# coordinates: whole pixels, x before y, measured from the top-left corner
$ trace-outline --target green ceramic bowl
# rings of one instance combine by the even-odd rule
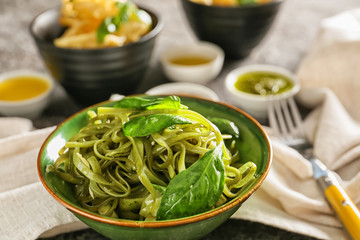
[[[213,116],[226,118],[234,122],[240,130],[242,138],[240,144],[238,144],[242,159],[250,160],[256,163],[259,176],[256,181],[233,200],[222,206],[204,213],[181,219],[151,222],[124,220],[114,219],[101,216],[83,209],[76,201],[71,186],[59,178],[52,172],[46,172],[47,165],[53,165],[58,156],[58,152],[68,139],[80,130],[83,126],[87,124],[87,111],[90,109],[95,109],[99,106],[112,106],[114,102],[104,102],[88,108],[81,111],[72,116],[62,123],[51,133],[42,146],[39,155],[37,164],[39,176],[46,189],[55,199],[69,210],[82,221],[101,234],[112,239],[154,239],[161,240],[170,239],[174,240],[179,239],[199,239],[212,231],[230,217],[242,204],[247,199],[257,190],[265,179],[270,169],[272,158],[272,151],[270,142],[268,136],[256,120],[242,111],[229,105],[208,100],[189,97],[181,97],[182,103],[186,105],[192,110],[194,110],[205,116]]]

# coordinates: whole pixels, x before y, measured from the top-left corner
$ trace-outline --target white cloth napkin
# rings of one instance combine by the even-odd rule
[[[360,206],[360,130],[358,122],[360,118],[360,111],[357,110],[360,103],[357,91],[360,89],[356,80],[360,76],[357,64],[360,60],[359,53],[360,35],[357,30],[359,10],[353,10],[325,20],[313,49],[309,53],[300,67],[298,75],[304,88],[298,96],[298,100],[303,104],[314,109],[306,119],[305,126],[308,138],[314,143],[314,152],[328,167],[337,173],[341,182],[358,207]],[[9,240],[36,239],[39,235],[46,236],[86,227],[46,192],[37,177],[36,164],[37,155],[42,143],[54,127],[34,131],[26,120],[15,120],[7,118],[0,119],[0,176],[0,239]],[[280,143],[274,136],[272,140],[274,155],[273,165],[268,177],[259,190],[254,193],[232,217],[259,222],[322,239],[348,239],[339,222],[328,205],[313,178],[311,165],[294,150]]]
[[[360,69],[359,65],[360,61],[360,9],[354,9],[349,11],[344,12],[322,21],[317,38],[311,50],[303,61],[298,70],[298,76],[301,82],[303,88],[326,87],[330,89],[335,93],[347,110],[355,120],[360,121],[360,95],[358,92],[360,89]]]
[[[4,240],[24,240],[35,239],[41,235],[45,237],[64,232],[80,229],[86,226],[79,221],[52,198],[39,181],[36,167],[37,155],[41,146],[54,127],[28,132],[19,132],[19,129],[25,129],[28,124],[26,120],[22,121],[15,121],[11,118],[0,118],[0,132],[13,130],[17,134],[0,139],[0,179],[0,238]]]
[[[6,137],[18,134],[29,131],[33,129],[33,126],[31,120],[23,118],[13,117],[12,118],[8,117],[10,118],[0,118],[0,124],[1,128],[0,135],[0,139]]]

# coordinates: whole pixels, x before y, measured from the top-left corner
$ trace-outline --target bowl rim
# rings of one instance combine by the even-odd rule
[[[254,9],[268,6],[277,5],[282,3],[286,0],[273,0],[265,3],[259,4],[253,4],[241,6],[222,6],[214,5],[216,6],[210,5],[208,5],[191,1],[192,0],[180,0],[183,2],[190,2],[190,4],[207,7],[208,8],[212,8],[216,10],[223,10],[227,9],[231,10],[238,9]]]
[[[51,138],[52,134],[56,132],[62,125],[78,115],[82,114],[92,108],[111,102],[110,100],[98,103],[94,105],[85,108],[72,115],[59,124],[49,135],[44,141],[40,149],[37,159],[37,170],[39,178],[45,188],[59,203],[72,212],[86,218],[94,221],[117,226],[135,228],[139,227],[144,228],[150,228],[173,227],[188,224],[205,220],[230,210],[238,206],[247,199],[259,188],[266,178],[270,170],[273,158],[273,153],[272,146],[269,135],[267,134],[265,130],[257,120],[242,110],[226,103],[201,98],[185,96],[179,94],[178,97],[184,96],[184,97],[196,99],[222,105],[223,106],[229,108],[238,112],[250,120],[258,129],[264,138],[269,151],[266,166],[263,173],[256,183],[243,196],[236,198],[221,206],[203,213],[184,218],[168,220],[154,221],[142,221],[119,219],[109,218],[98,215],[99,214],[84,211],[66,202],[59,197],[50,189],[41,173],[41,156],[49,139]],[[143,95],[143,94],[132,95],[132,96]]]
[[[95,54],[99,52],[111,52],[115,49],[126,48],[130,48],[139,44],[146,42],[151,39],[155,37],[159,34],[163,27],[164,23],[162,16],[155,10],[146,6],[146,7],[141,4],[137,3],[137,7],[147,12],[156,19],[156,25],[152,27],[151,31],[148,32],[135,42],[131,42],[122,46],[108,47],[87,49],[72,48],[68,48],[58,47],[54,45],[53,41],[49,41],[38,37],[38,36],[34,31],[34,26],[38,19],[42,16],[48,13],[53,12],[60,12],[61,6],[49,8],[37,14],[31,21],[28,28],[31,35],[36,42],[40,42],[45,45],[50,46],[55,49],[61,50],[61,51],[73,53],[77,54],[82,53],[93,53]]]
[[[197,41],[199,42],[187,43],[179,44],[170,46],[163,50],[160,56],[160,61],[163,66],[174,68],[183,69],[193,69],[209,67],[218,62],[223,63],[225,56],[225,54],[222,48],[214,43],[206,41]],[[214,58],[210,59],[210,61],[205,63],[193,65],[184,65],[172,63],[171,59],[177,56],[187,56],[189,55],[204,56],[206,52],[210,52],[215,54]],[[184,49],[188,50],[189,48],[193,49],[195,48],[200,51],[193,55],[190,53],[178,54],[178,50]]]
[[[173,91],[169,92],[166,90],[181,89],[191,89],[191,92],[194,91],[201,94],[197,95],[199,98],[203,98],[208,99],[215,101],[219,101],[219,96],[211,89],[201,84],[196,83],[192,82],[169,82],[171,83],[166,83],[159,85],[156,86],[146,91],[145,94],[154,95],[160,95],[167,94],[167,95],[171,94],[175,94]],[[194,97],[193,93],[187,92],[182,94],[184,95]]]
[[[29,69],[20,69],[18,70],[14,70],[6,72],[0,74],[0,83],[9,79],[16,77],[26,76],[27,77],[35,77],[39,78],[48,83],[48,88],[42,93],[33,97],[26,99],[22,100],[8,101],[4,100],[0,100],[0,106],[8,106],[10,107],[23,106],[38,102],[44,99],[50,95],[54,88],[55,84],[54,80],[53,79],[50,75],[45,73],[39,72]]]
[[[274,100],[278,100],[290,97],[296,95],[300,90],[300,83],[296,75],[287,69],[276,65],[264,64],[249,64],[251,65],[246,65],[238,67],[232,70],[226,75],[225,80],[225,88],[236,98],[260,102],[266,102]],[[247,73],[252,72],[269,72],[279,74],[289,78],[295,85],[289,90],[279,94],[271,95],[259,95],[243,92],[236,89],[234,85],[236,81],[238,76]]]

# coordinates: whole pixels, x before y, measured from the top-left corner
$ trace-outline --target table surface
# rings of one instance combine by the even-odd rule
[[[207,85],[209,87],[216,91],[222,101],[226,102],[227,100],[223,91],[223,80],[227,72],[239,65],[251,63],[262,63],[278,65],[295,72],[301,61],[306,54],[315,38],[322,19],[329,17],[346,10],[360,7],[360,2],[356,0],[285,0],[280,12],[272,28],[266,37],[250,56],[242,60],[226,60],[222,71],[218,77]],[[22,69],[29,69],[46,72],[46,69],[29,34],[28,27],[31,19],[42,11],[60,4],[61,0],[0,0],[0,74],[9,70]],[[165,25],[156,43],[152,61],[145,77],[135,93],[142,93],[154,86],[169,81],[164,77],[159,64],[158,57],[162,50],[174,44],[198,41],[186,23],[178,0],[136,0],[142,4],[157,10],[164,17]],[[258,223],[235,219],[231,219],[203,239],[314,239],[312,238],[285,231]],[[72,100],[60,86],[57,86],[48,107],[40,117],[32,121],[36,128],[43,128],[57,124],[83,107]],[[89,229],[59,235],[50,239],[54,240],[67,239],[107,239]]]

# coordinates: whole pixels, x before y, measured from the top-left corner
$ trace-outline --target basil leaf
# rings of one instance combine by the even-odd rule
[[[156,184],[152,184],[155,189],[156,190],[162,195],[163,195],[166,189],[167,188]]]
[[[229,134],[233,136],[235,138],[239,138],[240,134],[240,132],[238,128],[235,124],[235,123],[227,119],[214,117],[208,117],[208,121],[209,120],[218,127],[218,128],[222,134]]]
[[[166,108],[177,109],[184,108],[182,104],[181,106],[181,101],[179,97],[175,96],[170,96],[163,98],[159,99],[159,101],[158,103],[147,107],[147,109],[162,109]]]
[[[128,21],[130,16],[131,10],[130,6],[131,6],[130,2],[125,2],[127,3],[117,3],[116,5],[119,9],[119,14],[115,16],[105,18],[101,24],[100,25],[97,31],[97,39],[98,43],[102,43],[104,40],[107,34],[115,32],[119,27],[119,25]]]
[[[152,114],[154,115],[143,116],[135,118],[124,124],[123,131],[125,136],[138,137],[142,137],[147,136],[153,133],[156,133],[168,127],[172,126],[176,124],[192,124],[191,120],[180,116],[169,114]]]
[[[114,32],[116,30],[116,26],[114,25],[112,21],[112,17],[108,17],[106,18],[105,18],[98,28],[97,31],[97,42],[99,43],[103,43],[104,40],[106,35],[110,33],[110,32]]]
[[[120,24],[128,21],[130,17],[130,6],[131,6],[130,2],[120,3],[122,2],[117,2],[116,5],[120,10],[118,15],[114,17],[115,19],[115,23]]]
[[[187,169],[181,172],[172,179],[167,187],[160,204],[157,214],[157,220],[166,220],[186,217],[201,213],[211,209],[219,199],[223,191],[225,180],[225,169],[222,159],[223,155],[222,144],[221,144],[206,153],[206,154]]]
[[[157,100],[155,99],[148,99],[140,97],[125,97],[117,102],[114,106],[114,107],[119,108],[125,108],[142,109],[146,109],[146,107],[150,106],[157,103]]]
[[[181,105],[181,101],[179,97],[175,96],[167,96],[169,97],[161,98],[154,98],[132,97],[126,97],[119,101],[114,105],[114,107],[119,108],[124,108],[143,109],[153,109],[168,108],[175,109],[186,108],[185,106]]]

